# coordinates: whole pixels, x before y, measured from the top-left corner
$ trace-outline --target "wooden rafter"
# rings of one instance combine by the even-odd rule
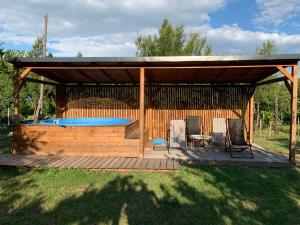
[[[32,68],[30,67],[28,68],[26,68],[18,78],[19,81],[23,79],[26,75],[28,75]]]
[[[133,83],[137,83],[132,75],[128,69],[126,69],[124,70],[127,75],[131,80]]]
[[[201,71],[200,69],[194,76],[192,79],[192,82],[191,83],[197,82],[196,81]]]
[[[288,80],[286,78],[284,81],[285,85],[287,88],[290,94],[291,96],[292,94],[292,87]]]
[[[274,83],[279,82],[285,81],[288,79],[285,77],[278,77],[280,78],[269,79],[271,80],[266,80],[259,82],[254,85],[259,86],[260,86],[262,85]]]
[[[282,66],[276,66],[280,72],[290,80],[293,82],[293,78],[291,74]]]
[[[65,82],[63,83],[67,83],[70,82],[66,79],[65,78],[63,75],[54,70],[47,70],[45,71],[52,74],[56,77],[60,77],[58,78],[61,79]],[[69,79],[73,81],[71,82],[77,83],[78,83],[78,82],[71,78]],[[55,77],[54,79],[50,78],[53,80],[55,80]]]
[[[228,68],[248,68],[252,67],[259,68],[264,68],[277,67],[277,65],[224,65],[222,66],[162,66],[146,66],[142,68],[147,69],[199,69]],[[139,69],[142,67],[136,66],[94,66],[90,67],[86,66],[76,66],[78,67],[70,66],[61,66],[51,67],[47,66],[45,67],[39,66],[35,66],[37,67],[30,67],[33,69],[37,69],[62,70],[71,70],[69,69],[76,70],[95,70],[112,69],[110,70],[118,69],[116,70],[123,69]],[[287,67],[292,66],[294,65],[280,65],[283,67]]]
[[[23,79],[27,82],[37,83],[49,85],[55,85],[53,86],[62,85],[56,82],[52,82],[43,80],[40,80],[32,78],[25,78]]]
[[[111,78],[113,77],[104,70],[102,69],[98,70],[103,74],[110,80],[115,83],[117,83],[117,81],[113,78]]]
[[[93,81],[94,83],[98,83],[98,81],[88,74],[81,70],[75,70],[75,71],[87,79]]]
[[[246,77],[250,75],[249,74],[253,73],[252,74],[255,72],[255,68],[250,68],[246,71],[248,72],[244,72],[246,73],[241,75],[240,76],[237,80],[234,81],[238,83],[239,82]]]
[[[226,68],[224,68],[224,70],[219,72],[219,73],[215,79],[214,81],[216,82],[217,81],[226,73],[228,69]]]

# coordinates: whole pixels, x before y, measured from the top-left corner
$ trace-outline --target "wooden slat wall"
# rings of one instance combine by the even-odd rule
[[[149,129],[149,138],[166,138],[168,127],[171,119],[184,119],[189,115],[196,115],[201,116],[203,123],[203,130],[204,134],[210,134],[212,125],[212,118],[224,117],[225,118],[242,118],[246,119],[247,128],[249,125],[248,113],[249,105],[249,96],[252,90],[248,87],[224,87],[182,86],[152,86],[145,89],[149,97],[153,93],[152,102],[150,97],[146,98],[146,125]],[[100,87],[71,87],[67,88],[66,95],[67,106],[63,116],[68,118],[77,117],[122,117],[138,119],[139,113],[138,99],[139,97],[139,86],[102,86]]]

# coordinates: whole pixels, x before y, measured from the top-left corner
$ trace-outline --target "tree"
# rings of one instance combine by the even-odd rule
[[[38,36],[34,42],[30,51],[28,52],[28,56],[31,57],[42,57],[43,53],[43,38],[42,38]]]
[[[262,116],[262,121],[268,123],[270,128],[275,121],[275,131],[278,135],[280,116],[282,121],[285,115],[288,110],[289,103],[288,102],[288,93],[284,85],[277,83],[273,83],[275,84],[270,84],[266,86],[262,86],[258,87],[255,94],[256,116],[256,125],[257,127]],[[263,55],[269,55],[276,54],[278,48],[274,41],[268,40],[262,44],[262,47],[256,48],[256,54]],[[279,76],[276,74],[269,78],[270,80]]]
[[[83,56],[83,54],[79,51],[76,56],[78,58],[84,57]]]
[[[165,18],[159,30],[158,35],[145,35],[147,36],[138,35],[136,41],[137,51],[136,55],[139,56],[183,56],[187,55],[191,56],[198,55],[211,55],[212,51],[211,45],[208,43],[206,38],[202,38],[198,33],[194,32],[189,34],[188,38],[186,38],[184,27],[183,25],[178,25],[174,27],[167,18]]]
[[[269,55],[276,54],[276,53],[278,49],[277,45],[276,45],[275,41],[269,40],[268,40],[262,44],[262,47],[260,47],[256,48],[256,54],[259,55]]]

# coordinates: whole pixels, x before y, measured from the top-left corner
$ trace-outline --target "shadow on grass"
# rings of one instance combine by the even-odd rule
[[[300,194],[299,183],[299,171],[295,169],[264,169],[224,167],[185,167],[179,174],[170,175],[172,183],[162,181],[158,190],[151,189],[144,180],[136,178],[134,174],[117,176],[105,184],[103,188],[96,188],[91,185],[80,193],[75,193],[61,201],[52,209],[45,211],[42,206],[47,200],[42,193],[36,193],[33,199],[24,200],[22,204],[16,202],[21,196],[23,188],[32,188],[35,184],[34,180],[28,179],[20,184],[16,178],[24,173],[16,169],[9,169],[5,172],[1,171],[1,178],[7,181],[2,187],[0,217],[0,224],[138,224],[273,224],[293,224],[300,219],[299,207],[292,195],[299,199]],[[204,183],[200,184],[190,179],[190,177],[201,179]]]

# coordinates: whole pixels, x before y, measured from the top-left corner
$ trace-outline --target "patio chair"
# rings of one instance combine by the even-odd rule
[[[253,159],[252,145],[250,143],[249,138],[249,134],[246,130],[245,121],[242,119],[227,119],[226,125],[227,133],[226,131],[229,151],[230,149],[231,158],[249,158]],[[242,152],[247,149],[251,150],[250,151],[251,157],[234,156],[233,152]],[[245,130],[247,134],[245,136]]]
[[[168,150],[170,147],[175,148],[182,148],[186,149],[187,148],[186,137],[186,125],[184,120],[171,120],[170,123],[170,128],[168,132]]]
[[[192,142],[191,135],[201,135],[203,130],[202,128],[201,117],[199,116],[187,116],[186,121],[186,138],[188,143]]]
[[[224,118],[213,118],[212,123],[212,131],[211,135],[213,140],[213,144],[215,145],[224,146],[226,147],[226,119]]]
[[[186,121],[186,131],[188,141],[190,139],[190,135],[201,135],[202,133],[202,128],[201,117],[199,116],[187,116]]]

